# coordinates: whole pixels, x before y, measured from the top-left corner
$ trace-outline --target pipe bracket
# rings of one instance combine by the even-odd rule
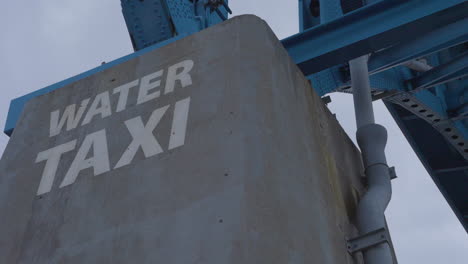
[[[398,177],[396,173],[396,171],[395,167],[390,167],[389,170],[389,172],[391,180],[397,179]]]
[[[381,244],[386,243],[390,244],[389,236],[386,228],[381,228],[351,239],[347,239],[347,248],[349,253],[351,254],[368,249]]]

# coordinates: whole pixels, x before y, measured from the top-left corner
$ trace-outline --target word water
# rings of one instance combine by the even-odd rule
[[[92,168],[95,176],[111,171],[108,148],[107,131],[103,129],[86,136],[78,149],[72,162],[59,187],[61,188],[74,183],[82,170]],[[153,111],[145,124],[140,116],[127,120],[124,123],[128,131],[132,138],[132,140],[112,169],[117,169],[130,164],[140,148],[146,158],[152,157],[164,151],[155,137],[153,132],[170,107],[171,106],[167,105]],[[42,195],[51,191],[56,175],[57,170],[63,154],[75,150],[77,145],[77,140],[73,140],[57,146],[39,153],[36,159],[36,163],[45,162],[45,166],[37,193],[37,195]],[[184,145],[190,104],[190,98],[186,98],[175,103],[169,141],[168,151]]]
[[[93,98],[85,98],[77,108],[77,104],[67,105],[60,119],[60,109],[51,112],[49,137],[53,137],[60,134],[65,126],[65,131],[70,131],[76,128],[82,119],[81,126],[89,124],[99,118],[103,119],[108,117],[115,113],[124,112],[127,108],[129,94],[135,90],[138,96],[132,104],[137,105],[156,100],[162,95],[167,95],[174,92],[176,86],[184,88],[192,85],[192,78],[190,73],[195,63],[191,60],[185,60],[170,66],[167,70],[162,69],[115,88],[111,91],[105,91],[97,95]],[[118,96],[118,101],[114,111],[111,110],[115,108],[111,104],[111,96]],[[166,85],[162,85],[163,78]]]

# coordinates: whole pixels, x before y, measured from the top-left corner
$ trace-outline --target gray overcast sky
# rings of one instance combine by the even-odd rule
[[[0,22],[3,26],[0,44],[0,72],[2,93],[0,99],[0,125],[4,125],[10,100],[30,92],[62,80],[98,66],[104,61],[110,61],[133,52],[121,12],[119,0],[35,0],[16,0],[4,1],[0,13]],[[393,198],[386,215],[389,223],[397,253],[399,263],[415,263],[438,264],[442,263],[459,264],[468,263],[468,236],[403,136],[381,102],[375,104],[377,122],[387,127],[389,134],[389,141],[387,152],[389,163],[396,166],[399,178],[393,181]],[[297,1],[271,0],[231,0],[231,6],[236,15],[245,14],[254,14],[266,20],[280,39],[298,32]],[[354,122],[352,99],[349,95],[338,94],[333,96],[333,101],[330,107],[353,140],[356,127]],[[8,141],[8,136],[0,135],[0,153],[2,153]]]

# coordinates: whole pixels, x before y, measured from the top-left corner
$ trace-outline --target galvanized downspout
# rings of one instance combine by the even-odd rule
[[[375,123],[369,80],[368,65],[367,66],[368,55],[350,61],[350,68],[357,127],[357,138],[358,144],[361,150],[368,184],[368,190],[361,200],[358,206],[356,215],[358,228],[361,236],[374,231],[380,230],[386,227],[384,213],[390,201],[392,192],[390,173],[386,160],[385,153],[385,148],[387,140],[387,132],[384,127]],[[363,250],[364,259],[366,264],[393,264],[393,259],[389,243],[381,243]]]
[[[357,210],[357,225],[361,237],[366,237],[366,235],[385,228],[386,226],[384,213],[389,203],[391,196],[391,181],[389,168],[386,161],[385,152],[385,148],[387,140],[387,130],[382,126],[375,124],[371,93],[367,60],[369,56],[365,55],[349,62],[350,66],[351,78],[357,127],[357,138],[358,144],[361,150],[367,178],[368,182],[368,190],[359,203]],[[378,243],[362,250],[364,258],[365,264],[393,264],[392,252],[388,243]],[[340,0],[320,0],[320,11],[321,23],[327,23],[343,15]]]

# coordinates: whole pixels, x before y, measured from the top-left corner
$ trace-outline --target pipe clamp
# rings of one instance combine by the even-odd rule
[[[388,233],[386,229],[387,228],[381,228],[351,239],[347,239],[347,248],[349,253],[351,254],[368,249],[381,244],[386,243],[390,244],[390,241]]]

